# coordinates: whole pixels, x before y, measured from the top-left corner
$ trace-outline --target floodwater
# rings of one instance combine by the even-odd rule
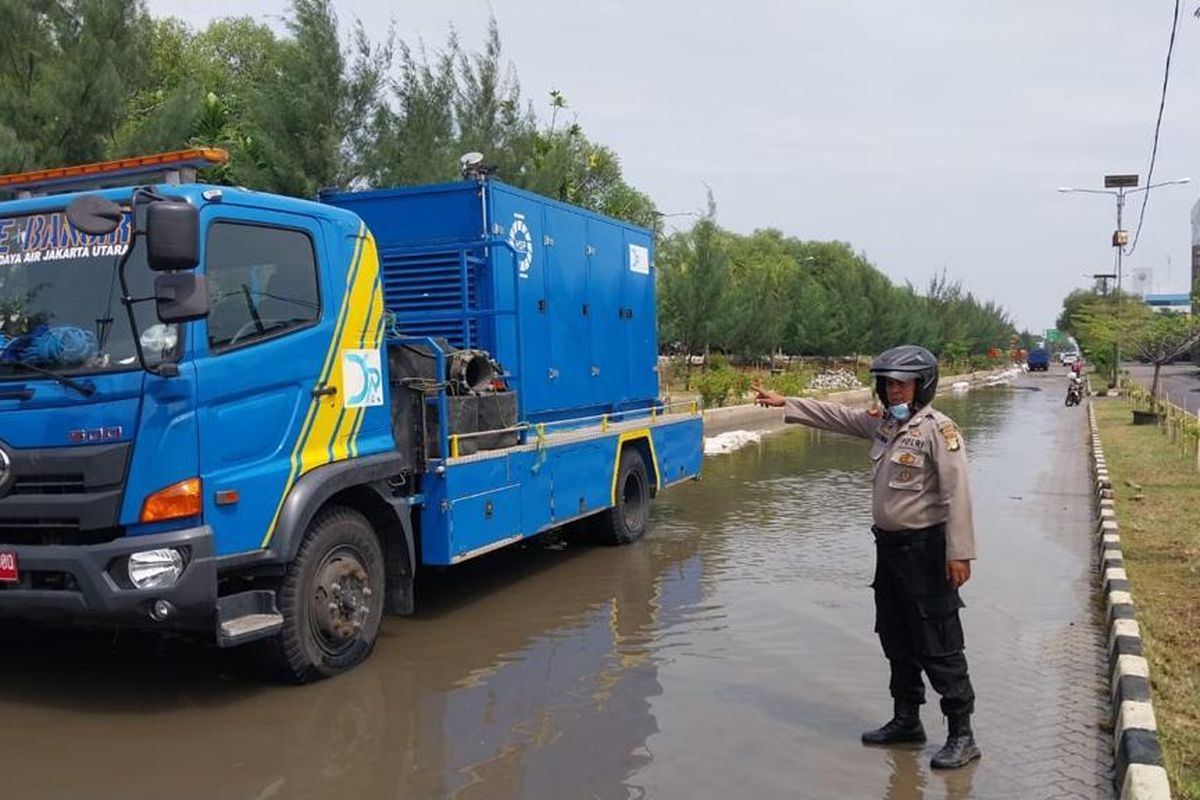
[[[932,743],[923,750],[864,749],[857,736],[889,716],[886,668],[872,629],[872,567],[865,443],[791,428],[738,451],[706,458],[704,479],[661,494],[646,541],[631,547],[602,549],[561,537],[493,555],[424,581],[418,616],[386,620],[377,650],[364,666],[338,679],[300,688],[264,684],[240,655],[176,641],[89,634],[19,637],[0,646],[0,789],[5,797],[158,798],[943,798],[1032,796],[1016,781],[1035,733],[1052,730],[1051,701],[1076,693],[1082,708],[1099,708],[1097,689],[1039,662],[1075,630],[1092,642],[1082,409],[1063,409],[1057,383],[1051,388],[993,389],[938,403],[963,426],[972,459],[980,553],[974,580],[964,589],[966,634],[979,701],[976,728],[985,759],[950,775],[929,772],[928,758],[946,730],[933,701],[923,713]],[[1096,771],[1107,769],[1097,730]],[[1011,677],[1027,670],[1027,686]]]

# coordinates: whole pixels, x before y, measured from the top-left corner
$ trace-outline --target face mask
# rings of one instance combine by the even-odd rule
[[[911,409],[909,404],[905,403],[887,407],[888,414],[899,422],[904,422],[911,416]]]

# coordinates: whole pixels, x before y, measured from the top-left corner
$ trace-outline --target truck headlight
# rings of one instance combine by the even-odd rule
[[[184,561],[182,554],[174,548],[164,548],[133,553],[128,560],[128,576],[134,587],[138,589],[170,588],[175,585],[183,571]]]

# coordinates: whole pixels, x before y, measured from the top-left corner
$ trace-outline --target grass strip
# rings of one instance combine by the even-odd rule
[[[1151,674],[1154,709],[1166,766],[1176,798],[1200,800],[1200,526],[1200,479],[1194,454],[1182,455],[1156,425],[1132,425],[1131,407],[1124,399],[1093,400],[1114,491],[1123,552]]]

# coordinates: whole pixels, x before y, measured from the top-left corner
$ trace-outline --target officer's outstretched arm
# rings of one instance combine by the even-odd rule
[[[882,423],[881,418],[861,409],[856,409],[836,403],[808,398],[787,398],[784,408],[784,422],[804,424],[812,427],[862,438],[871,438]]]

